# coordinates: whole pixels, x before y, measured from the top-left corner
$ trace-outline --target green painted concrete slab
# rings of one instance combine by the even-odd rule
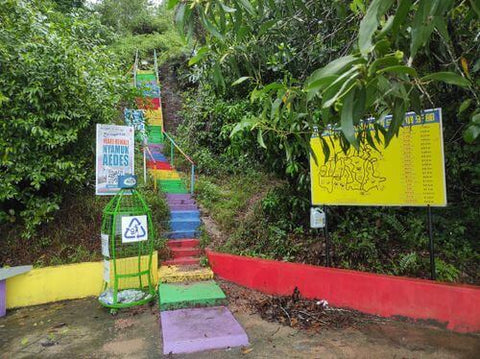
[[[164,193],[171,194],[186,194],[190,192],[186,189],[178,188],[168,188],[166,189],[162,188],[162,190]]]
[[[218,285],[213,281],[201,281],[187,284],[183,283],[163,283],[159,285],[159,302],[160,310],[167,310],[203,306],[214,306],[224,304],[226,304],[226,296]]]

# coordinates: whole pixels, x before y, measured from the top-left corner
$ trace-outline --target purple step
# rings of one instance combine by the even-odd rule
[[[194,205],[196,204],[195,200],[175,200],[167,199],[167,203],[170,205],[179,205],[183,204]]]
[[[198,208],[196,205],[184,204],[179,204],[177,205],[169,205],[170,210],[173,211],[191,211],[198,210]]]
[[[232,314],[226,307],[221,306],[219,307],[184,309],[161,312],[161,323],[163,335],[163,351],[165,355],[183,353],[190,353],[207,350],[234,347],[245,346],[249,345],[248,337],[244,330],[236,320]]]
[[[2,317],[6,315],[6,280],[0,280],[0,317]]]
[[[166,194],[167,201],[168,200],[193,200],[192,196],[189,194]]]

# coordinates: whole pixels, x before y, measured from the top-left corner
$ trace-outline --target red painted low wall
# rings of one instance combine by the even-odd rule
[[[480,331],[480,287],[442,284],[427,280],[422,280],[323,267],[238,256],[207,251],[207,255],[212,269],[219,277],[246,287],[270,294],[281,295],[290,295],[297,286],[302,296],[311,299],[325,299],[333,306],[349,308],[385,317],[396,316],[403,316],[415,319],[432,320],[445,324],[449,329],[460,332],[473,332]]]

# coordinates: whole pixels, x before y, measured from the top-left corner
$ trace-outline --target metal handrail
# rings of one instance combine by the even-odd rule
[[[135,55],[135,59],[133,71],[133,76],[134,86],[136,89],[136,76],[138,68],[138,66],[139,52],[137,48]]]
[[[164,136],[170,141],[171,145],[171,156],[170,161],[172,166],[174,166],[174,148],[176,148],[185,158],[191,165],[191,177],[190,188],[190,192],[193,196],[194,191],[195,177],[195,164],[191,158],[185,154],[185,152],[178,146],[174,140],[167,132],[163,131]]]
[[[154,65],[156,77],[158,87],[159,86],[160,86],[159,76],[158,65],[156,49],[154,49]]]

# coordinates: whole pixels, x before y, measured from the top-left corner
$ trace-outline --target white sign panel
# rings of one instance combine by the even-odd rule
[[[129,243],[143,241],[147,240],[148,236],[147,217],[146,215],[141,215],[139,216],[123,216],[121,221],[122,225],[122,243]]]
[[[109,236],[105,234],[101,234],[102,251],[102,255],[106,257],[110,257],[109,250]]]
[[[104,263],[104,269],[103,278],[105,282],[109,283],[110,281],[110,264],[109,260],[104,260],[103,265]]]
[[[310,215],[310,224],[311,228],[325,228],[325,224],[326,220],[325,212],[319,208],[315,207],[316,208],[311,208]]]
[[[118,184],[118,175],[134,174],[134,128],[131,126],[124,126],[97,124],[96,153],[96,195],[114,195],[119,191]]]

